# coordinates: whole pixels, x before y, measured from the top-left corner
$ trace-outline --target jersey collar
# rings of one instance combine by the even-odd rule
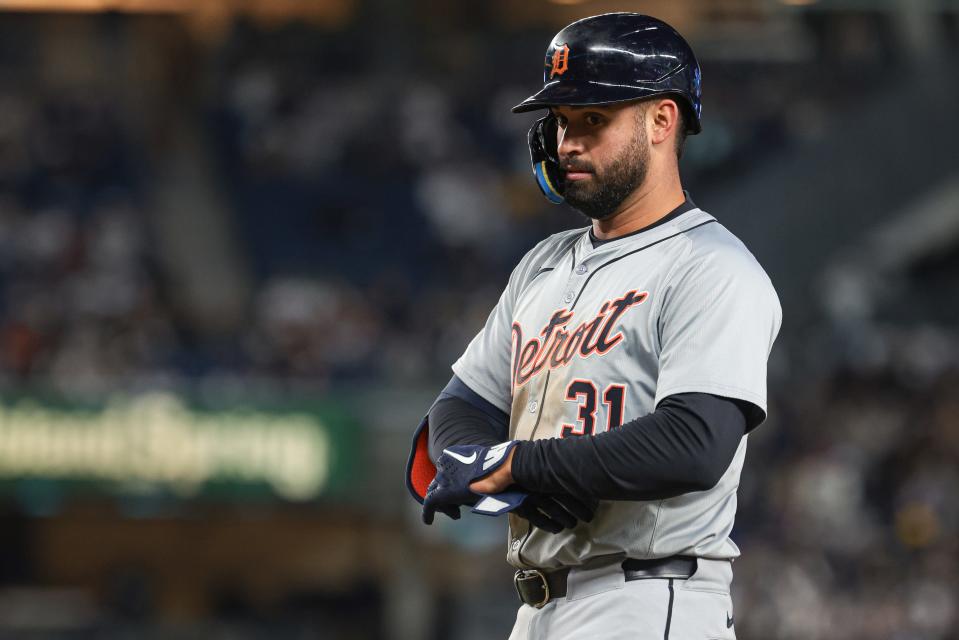
[[[688,191],[683,190],[685,199],[683,203],[658,220],[640,229],[618,237],[604,240],[596,238],[591,227],[588,230],[589,241],[594,249],[604,245],[617,242],[648,231],[652,229],[667,223],[677,218],[687,212],[697,208]]]

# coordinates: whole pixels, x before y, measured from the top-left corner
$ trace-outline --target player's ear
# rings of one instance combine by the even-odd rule
[[[655,145],[668,141],[680,121],[680,114],[679,107],[674,99],[667,97],[652,100],[647,103],[645,120],[648,131],[650,142]]]

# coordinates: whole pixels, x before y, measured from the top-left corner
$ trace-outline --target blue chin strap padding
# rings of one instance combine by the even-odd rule
[[[564,202],[564,196],[557,191],[549,177],[549,171],[547,167],[547,162],[545,160],[533,165],[534,174],[538,185],[540,189],[548,201],[554,204],[560,204]]]
[[[528,138],[532,168],[538,186],[548,201],[554,204],[564,203],[565,177],[560,167],[556,150],[556,142],[557,126],[555,118],[551,113],[535,122],[529,131]]]

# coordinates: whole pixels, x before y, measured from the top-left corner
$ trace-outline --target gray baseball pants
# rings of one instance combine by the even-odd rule
[[[732,566],[731,560],[714,560],[699,558],[695,574],[687,579],[654,578],[626,581],[618,562],[570,570],[567,586],[567,596],[555,599],[539,610],[524,603],[520,608],[509,640],[735,640],[733,603],[731,598]]]

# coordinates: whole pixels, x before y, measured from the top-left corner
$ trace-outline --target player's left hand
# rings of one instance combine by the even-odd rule
[[[528,492],[515,485],[498,494],[485,496],[473,507],[472,512],[476,514],[495,516],[510,512],[528,521],[532,525],[551,533],[555,533],[578,526],[582,522],[591,522],[600,502],[591,496],[582,499],[566,494],[545,494]]]
[[[427,490],[423,503],[423,521],[427,524],[432,524],[436,511],[440,511],[453,519],[460,519],[459,506],[475,504],[481,496],[471,488],[471,483],[495,473],[500,470],[507,460],[511,460],[513,451],[518,441],[508,441],[493,446],[471,445],[457,445],[446,448],[436,461],[436,475]],[[518,495],[516,504],[520,503],[526,494]]]
[[[523,503],[513,510],[514,514],[529,521],[531,525],[554,534],[566,529],[571,529],[583,522],[591,522],[599,503],[595,498],[589,497],[582,499],[566,494],[562,495],[552,495],[531,493]]]

